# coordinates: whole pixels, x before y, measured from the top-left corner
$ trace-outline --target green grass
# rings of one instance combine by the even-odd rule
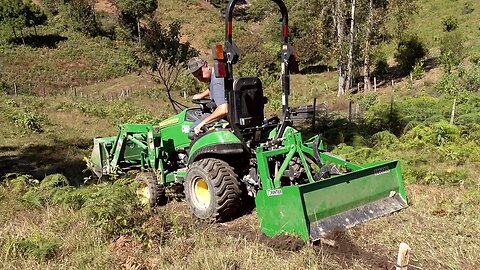
[[[44,47],[37,48],[26,45],[15,46],[10,44],[0,43],[0,64],[1,80],[7,82],[8,88],[1,90],[13,93],[13,85],[16,84],[18,92],[31,93],[58,92],[79,86],[87,85],[126,75],[136,68],[132,58],[133,49],[130,45],[123,42],[112,41],[107,38],[100,37],[92,39],[77,33],[67,32],[58,32],[52,29],[46,28],[41,33],[61,36],[66,39],[58,42],[54,48]],[[9,38],[8,34],[2,37]]]

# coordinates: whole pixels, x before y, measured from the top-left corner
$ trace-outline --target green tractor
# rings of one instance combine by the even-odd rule
[[[193,140],[189,138],[189,130],[193,123],[209,110],[209,100],[196,100],[200,108],[189,108],[157,124],[122,124],[116,137],[96,138],[89,166],[98,176],[115,174],[133,169],[142,171],[137,177],[143,187],[140,191],[143,204],[153,207],[167,203],[167,190],[182,190],[193,214],[200,219],[210,221],[225,221],[237,216],[254,197],[256,210],[262,232],[269,236],[284,234],[294,235],[306,240],[315,241],[330,231],[346,229],[359,223],[397,211],[408,206],[406,194],[398,161],[387,161],[358,165],[325,151],[322,141],[318,135],[305,140],[300,132],[292,127],[292,119],[304,113],[311,113],[310,109],[290,107],[288,103],[289,89],[289,75],[294,64],[294,52],[289,42],[287,9],[282,0],[273,0],[279,7],[282,15],[281,62],[282,106],[283,113],[280,118],[264,118],[264,98],[261,81],[255,77],[233,78],[233,66],[239,58],[239,52],[232,39],[232,15],[237,0],[230,0],[226,11],[225,44],[214,46],[213,53],[216,75],[225,78],[226,96],[229,104],[228,123],[217,123],[206,132]]]

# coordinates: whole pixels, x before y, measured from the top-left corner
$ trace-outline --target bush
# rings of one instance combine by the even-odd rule
[[[426,55],[427,49],[423,42],[416,36],[409,36],[404,38],[399,42],[397,50],[394,55],[396,61],[400,69],[405,72],[410,72],[415,64],[420,60],[422,60]]]
[[[435,88],[437,91],[444,94],[455,95],[459,92],[458,86],[458,82],[459,78],[455,75],[450,73],[445,73],[437,82]]]
[[[6,185],[12,192],[17,193],[25,193],[28,189],[30,187],[38,185],[39,181],[34,178],[30,175],[21,175],[14,173],[10,174],[8,174],[4,177]]]
[[[448,17],[442,20],[443,28],[444,31],[446,32],[450,32],[458,28],[458,22],[456,18],[451,16]]]
[[[16,126],[24,130],[29,130],[35,133],[43,133],[44,129],[41,123],[45,120],[46,116],[42,115],[37,112],[33,110],[27,109],[17,115],[14,116],[14,122]]]
[[[49,189],[62,187],[69,186],[69,181],[64,175],[60,174],[53,174],[45,177],[40,183],[40,188],[43,189]]]
[[[441,64],[446,71],[450,73],[453,67],[459,65],[463,59],[464,55],[464,39],[462,33],[458,31],[454,31],[456,32],[445,33],[440,42],[440,47],[441,55],[439,59]]]
[[[430,136],[431,143],[433,143],[437,145],[438,146],[444,145],[448,143],[453,142],[459,139],[460,137],[460,131],[458,127],[454,125],[449,124],[447,121],[444,120],[439,122],[432,125],[432,132]]]
[[[389,65],[388,65],[386,57],[381,59],[377,60],[375,64],[375,69],[373,73],[374,76],[382,76],[388,73],[389,69]]]
[[[399,143],[399,141],[397,137],[393,134],[388,131],[383,131],[376,133],[371,137],[372,143],[375,147],[380,148],[387,148],[395,146],[395,144]]]
[[[39,232],[36,232],[27,237],[20,238],[13,241],[13,245],[15,249],[21,254],[35,257],[37,259],[42,260],[46,260],[51,259],[55,256],[59,249],[61,244],[61,240],[55,237],[47,237],[43,235]]]
[[[89,194],[88,199],[83,206],[82,211],[85,211],[92,220],[96,226],[102,229],[110,235],[115,236],[126,232],[142,220],[134,217],[131,213],[141,213],[137,210],[140,208],[135,190],[136,185],[137,183],[130,179],[122,179],[124,180],[119,180],[112,184],[102,186],[93,192]]]
[[[425,73],[423,67],[423,61],[419,60],[421,61],[417,61],[414,66],[411,73],[412,77],[412,79],[417,80],[423,78]]]

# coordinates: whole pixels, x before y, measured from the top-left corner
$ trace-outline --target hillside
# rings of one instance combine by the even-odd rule
[[[139,183],[134,180],[135,172],[115,175],[108,179],[98,179],[87,170],[85,157],[90,157],[94,138],[116,135],[121,123],[158,123],[175,113],[170,105],[165,88],[151,77],[148,67],[139,67],[137,55],[140,44],[116,22],[120,12],[108,1],[98,1],[93,8],[101,30],[95,37],[72,29],[62,9],[55,15],[48,13],[48,23],[36,28],[24,28],[25,45],[19,36],[14,38],[11,28],[0,23],[0,225],[0,269],[274,269],[280,266],[285,269],[394,269],[399,244],[404,241],[412,247],[409,269],[479,269],[480,237],[480,219],[477,214],[480,201],[480,27],[480,1],[419,0],[404,36],[416,35],[426,48],[421,67],[406,73],[399,71],[396,55],[399,41],[382,36],[376,44],[372,57],[372,73],[378,83],[376,91],[361,92],[362,77],[358,74],[351,92],[344,96],[337,96],[338,75],[333,48],[331,55],[317,57],[300,44],[293,44],[304,50],[297,52],[315,60],[301,62],[302,73],[291,76],[291,105],[311,104],[316,100],[316,122],[313,128],[311,121],[294,123],[307,135],[320,134],[328,150],[358,164],[366,164],[381,160],[399,160],[406,189],[409,207],[399,212],[341,231],[330,233],[317,243],[306,243],[292,236],[267,237],[260,230],[256,210],[246,206],[239,217],[220,223],[206,223],[194,218],[183,196],[169,194],[169,203],[165,206],[147,209],[138,202]],[[268,65],[278,57],[276,31],[268,30],[278,23],[278,18],[259,8],[244,17],[237,15],[234,27],[242,57],[234,72],[240,75],[256,75],[262,79],[265,94],[269,99],[266,109],[268,115],[279,115],[281,110],[281,93],[277,65]],[[160,0],[152,16],[165,25],[178,20],[181,24],[181,42],[189,42],[210,63],[210,46],[223,40],[224,20],[220,11],[205,0]],[[183,70],[171,95],[178,101],[192,107],[189,97],[204,87]],[[442,52],[450,44],[463,47],[461,58],[450,70]],[[302,35],[302,2],[292,5],[292,28]],[[266,1],[245,1],[253,10]],[[456,29],[450,32],[444,30],[448,17]],[[305,17],[318,10],[309,3],[304,7],[312,10]],[[34,1],[45,9],[46,1]],[[146,27],[148,22],[145,17],[139,24]],[[308,42],[297,35],[297,42]]]

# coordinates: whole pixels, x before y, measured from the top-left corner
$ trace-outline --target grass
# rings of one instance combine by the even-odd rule
[[[129,44],[115,42],[108,39],[100,37],[92,39],[77,33],[67,32],[62,32],[49,28],[44,28],[45,35],[49,34],[55,37],[59,37],[59,41],[51,47],[45,46],[38,47],[25,45],[16,46],[0,42],[0,49],[1,77],[2,81],[7,82],[8,88],[3,90],[13,93],[14,83],[19,92],[32,93],[57,92],[70,89],[74,87],[88,85],[128,74],[136,67],[132,57],[133,50]],[[2,31],[3,41],[10,36]]]

